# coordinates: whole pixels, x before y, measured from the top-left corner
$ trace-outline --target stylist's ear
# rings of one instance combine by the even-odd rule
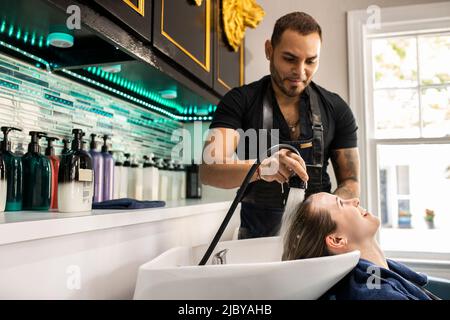
[[[348,240],[347,239],[336,234],[330,234],[332,235],[328,235],[325,239],[326,244],[329,251],[334,254],[340,254],[346,252]]]
[[[273,51],[272,45],[270,40],[266,40],[265,45],[265,53],[267,60],[271,60],[270,59],[272,55]]]

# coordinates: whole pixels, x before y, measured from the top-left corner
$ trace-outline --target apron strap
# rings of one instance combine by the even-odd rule
[[[313,133],[313,166],[316,168],[310,168],[318,171],[320,179],[319,183],[322,184],[322,169],[324,157],[324,148],[323,125],[321,120],[321,116],[317,92],[312,89],[310,84],[306,89],[309,95],[310,101],[311,117]]]

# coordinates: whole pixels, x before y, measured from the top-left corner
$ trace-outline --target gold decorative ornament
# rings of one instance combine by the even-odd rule
[[[229,44],[234,51],[238,51],[241,43],[245,36],[245,27],[256,28],[265,15],[263,8],[257,4],[255,0],[222,0],[222,16],[225,34]]]
[[[203,1],[204,0],[194,0],[194,1],[197,6],[201,6]]]

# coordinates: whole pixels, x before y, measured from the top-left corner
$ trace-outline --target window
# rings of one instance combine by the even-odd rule
[[[356,111],[358,122],[365,125],[364,133],[359,137],[362,145],[363,181],[364,202],[380,219],[382,224],[379,236],[383,250],[420,252],[450,254],[450,19],[445,18],[450,9],[450,4],[433,4],[398,8],[381,9],[381,23],[379,28],[370,29],[364,19],[368,13],[356,12],[349,14],[349,28],[354,28],[359,23],[360,33],[349,29],[349,44],[350,63],[358,63],[358,55],[363,68],[350,67],[350,104],[360,101],[361,108]]]

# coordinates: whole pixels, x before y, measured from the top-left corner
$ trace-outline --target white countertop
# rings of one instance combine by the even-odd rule
[[[0,245],[45,238],[90,231],[131,225],[152,222],[169,219],[222,210],[226,212],[231,205],[232,201],[215,202],[202,199],[187,199],[176,201],[167,201],[165,207],[145,209],[125,210],[120,209],[98,210],[93,210],[90,212],[60,213],[56,211],[24,211],[0,213]]]

